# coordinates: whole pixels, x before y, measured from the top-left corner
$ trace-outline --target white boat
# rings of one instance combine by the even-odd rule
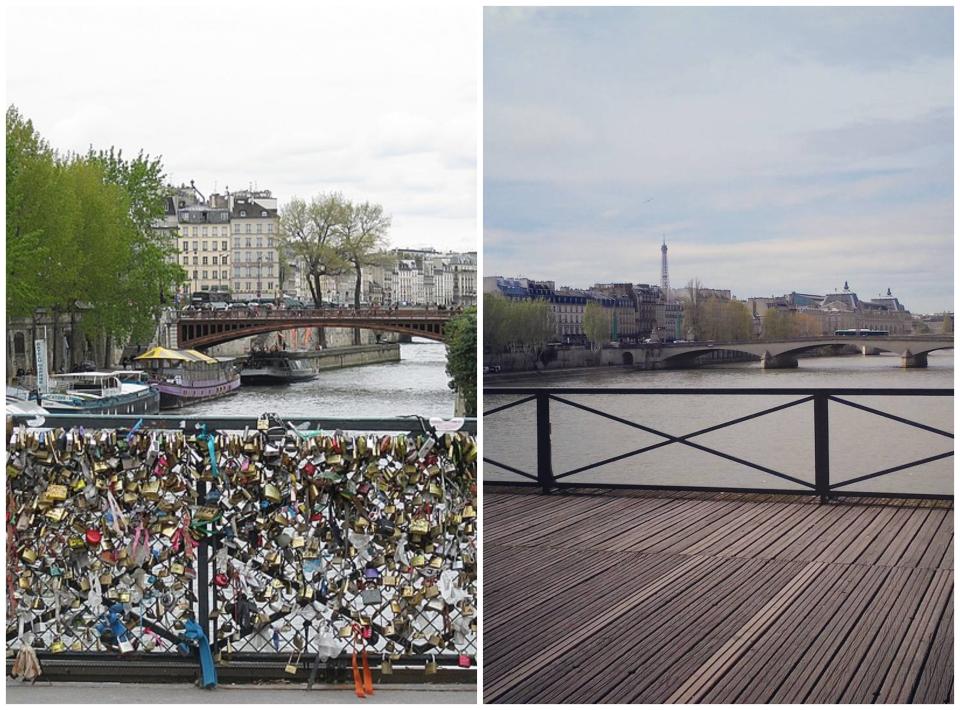
[[[146,382],[144,372],[125,371],[69,373],[58,374],[50,378],[50,391],[38,395],[36,391],[31,391],[26,401],[38,404],[50,414],[155,414],[159,412],[159,393]]]

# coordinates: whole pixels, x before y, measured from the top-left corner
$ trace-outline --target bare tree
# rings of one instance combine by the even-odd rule
[[[342,259],[353,267],[355,273],[354,308],[359,310],[362,290],[362,272],[364,267],[377,265],[383,262],[383,251],[386,247],[387,233],[391,223],[390,217],[385,215],[381,205],[365,202],[360,204],[345,203],[344,208],[344,218],[339,227],[339,249]],[[354,329],[354,344],[358,345],[360,341],[359,329]]]
[[[315,307],[322,308],[322,294],[321,279],[325,276],[334,276],[343,273],[348,265],[342,257],[338,249],[341,225],[345,222],[348,204],[340,193],[316,195],[308,202],[294,196],[281,210],[280,228],[282,238],[290,253],[302,259],[306,266],[308,284]],[[321,328],[318,333],[321,344],[325,344],[325,331]]]

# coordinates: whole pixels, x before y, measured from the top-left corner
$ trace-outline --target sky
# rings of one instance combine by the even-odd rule
[[[914,313],[953,310],[953,8],[559,8],[485,8],[483,44],[484,274],[548,279],[578,288],[609,281],[660,283],[660,240],[667,239],[672,288],[698,278],[705,287],[729,289],[740,298],[797,292],[824,294],[848,284],[864,299],[890,290]]]
[[[351,200],[379,202],[392,218],[391,246],[464,251],[477,249],[477,198],[479,10],[445,3],[357,4],[273,2],[140,2],[23,0],[6,3],[6,96],[53,146],[64,151],[115,146],[134,156],[140,149],[162,158],[169,180],[176,184],[194,182],[203,194],[251,188],[270,189],[282,205],[293,196],[306,197],[338,190]]]

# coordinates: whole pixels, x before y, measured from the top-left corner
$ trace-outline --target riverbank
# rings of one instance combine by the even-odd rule
[[[399,362],[401,358],[400,343],[381,343],[376,344],[340,347],[317,351],[305,351],[298,354],[298,358],[309,362],[311,367],[319,371],[382,363]]]

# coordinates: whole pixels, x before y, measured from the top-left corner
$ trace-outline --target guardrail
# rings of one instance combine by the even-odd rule
[[[363,653],[364,663],[389,674],[393,664],[434,672],[440,667],[469,668],[476,653],[476,463],[475,420],[445,422],[417,417],[388,418],[240,417],[17,415],[8,420],[7,487],[8,647],[33,646],[41,659],[77,670],[106,659],[134,668],[145,657],[175,665],[191,621],[200,626],[217,663],[251,663],[285,677],[349,668],[351,653]]]
[[[953,389],[937,389],[783,388],[675,388],[650,389],[632,388],[549,388],[493,387],[483,389],[485,397],[502,395],[519,396],[516,400],[483,412],[484,419],[527,402],[536,403],[536,427],[537,471],[533,473],[485,456],[482,460],[521,477],[522,481],[494,481],[486,474],[484,482],[492,484],[538,486],[545,492],[568,488],[610,488],[746,492],[815,495],[825,502],[835,495],[953,499],[953,494],[897,492],[850,491],[849,486],[953,456],[953,449],[899,465],[841,480],[832,479],[830,463],[830,429],[828,406],[832,402],[866,412],[953,440],[953,433],[845,399],[854,396],[927,397],[953,397]],[[673,444],[689,447],[793,484],[799,488],[768,488],[702,485],[691,486],[662,483],[607,483],[584,480],[566,481],[568,477]],[[814,447],[814,478],[812,482],[693,441],[696,437],[809,402],[813,404],[813,415],[810,421]],[[566,398],[581,395],[628,396],[632,395],[753,397],[758,396],[795,396],[795,400],[678,436],[660,430],[654,426],[625,418]],[[663,441],[558,473],[554,473],[551,434],[551,402],[557,402],[663,438]]]

